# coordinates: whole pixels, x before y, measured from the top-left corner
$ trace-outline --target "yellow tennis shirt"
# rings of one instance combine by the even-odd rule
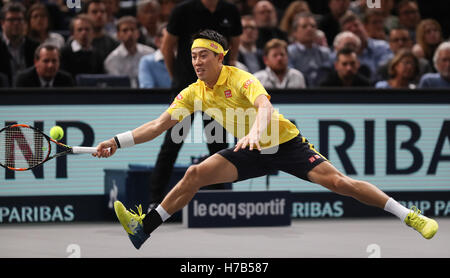
[[[204,82],[200,80],[190,85],[179,93],[166,111],[176,120],[181,121],[186,117],[197,111],[203,111],[220,124],[229,132],[239,139],[248,134],[256,118],[257,110],[254,105],[256,98],[260,95],[266,95],[270,101],[270,96],[262,85],[252,74],[234,67],[228,66],[223,66],[217,82],[213,89],[208,88]],[[281,144],[290,140],[298,135],[299,131],[295,125],[278,113],[277,109],[274,110],[271,121],[260,139],[260,144],[262,148],[268,148]]]

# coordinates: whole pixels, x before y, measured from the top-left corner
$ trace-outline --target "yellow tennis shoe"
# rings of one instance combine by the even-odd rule
[[[420,233],[424,238],[429,239],[430,239],[435,235],[438,230],[438,223],[434,220],[424,216],[425,215],[421,215],[421,211],[414,206],[411,209],[411,211],[407,216],[404,221],[407,225],[411,227]]]
[[[143,227],[143,223],[142,221],[146,215],[142,213],[142,205],[137,206],[138,214],[132,210],[128,211],[123,204],[119,201],[115,201],[114,206],[115,212],[118,219],[127,233],[131,241],[137,250],[139,249],[144,242],[151,236],[145,233]]]

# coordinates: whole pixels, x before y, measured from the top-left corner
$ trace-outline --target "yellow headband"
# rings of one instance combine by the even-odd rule
[[[228,53],[228,49],[224,51],[223,47],[218,43],[214,41],[206,39],[200,38],[199,39],[195,39],[192,45],[191,49],[199,47],[205,48],[210,50],[216,53],[221,54],[221,53],[225,55],[224,56]]]

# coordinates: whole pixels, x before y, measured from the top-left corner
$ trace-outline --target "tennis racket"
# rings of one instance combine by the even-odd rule
[[[95,147],[68,146],[53,139],[38,129],[28,125],[22,124],[16,124],[7,126],[0,130],[0,166],[15,171],[24,171],[32,169],[54,158],[69,154],[78,154],[83,153],[91,154],[97,151]],[[62,147],[62,151],[59,152],[52,155],[52,142],[58,146]]]

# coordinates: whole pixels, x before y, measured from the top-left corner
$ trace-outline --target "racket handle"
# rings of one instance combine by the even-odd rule
[[[72,153],[77,154],[90,154],[98,152],[96,147],[83,147],[75,146],[73,147],[72,148]]]

